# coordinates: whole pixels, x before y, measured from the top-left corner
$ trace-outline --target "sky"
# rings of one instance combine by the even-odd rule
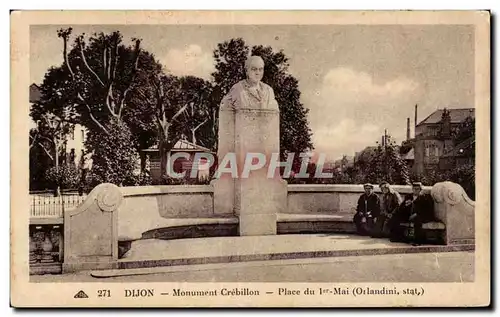
[[[302,102],[309,110],[308,119],[313,135],[312,139],[316,152],[326,153],[327,160],[339,159],[344,155],[352,155],[381,139],[385,129],[399,143],[406,138],[406,118],[410,117],[412,137],[414,132],[414,107],[418,103],[418,118],[419,122],[436,110],[444,108],[474,108],[474,27],[467,25],[220,25],[115,25],[91,26],[79,25],[73,26],[73,34],[120,31],[126,43],[132,43],[130,38],[137,37],[142,39],[143,48],[153,53],[170,72],[177,75],[193,75],[208,79],[214,68],[212,53],[218,43],[237,37],[243,38],[248,45],[261,45],[270,46],[276,51],[282,49],[289,59],[289,72],[298,79]],[[47,68],[62,64],[62,42],[57,36],[57,29],[65,26],[58,25],[43,26],[31,26],[30,53],[30,76],[32,83],[41,84]]]

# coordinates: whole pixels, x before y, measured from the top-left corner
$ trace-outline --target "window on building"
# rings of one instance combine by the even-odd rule
[[[428,145],[425,149],[425,156],[428,157],[429,155],[429,149]]]
[[[84,140],[85,140],[85,130],[82,129],[81,132],[81,139]]]
[[[73,131],[71,134],[71,140],[74,140],[75,139],[75,135],[76,131],[74,128]]]

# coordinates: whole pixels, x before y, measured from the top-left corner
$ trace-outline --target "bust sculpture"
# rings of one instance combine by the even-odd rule
[[[268,85],[261,81],[264,73],[264,62],[262,58],[258,56],[250,56],[245,63],[246,79],[239,82],[234,85],[223,99],[219,110],[255,109],[274,110],[278,110],[278,103],[276,102],[273,89]]]
[[[280,177],[268,177],[268,170],[270,159],[273,154],[278,154],[280,150],[280,114],[278,105],[272,88],[261,81],[264,73],[264,62],[260,56],[250,56],[245,64],[246,78],[235,84],[221,102],[218,123],[218,166],[213,184],[214,188],[214,214],[235,215],[239,217],[239,235],[262,235],[277,234],[277,213],[282,213],[286,208],[286,201],[287,197],[286,184]],[[259,155],[259,163],[253,163],[254,159],[247,159],[250,153]]]

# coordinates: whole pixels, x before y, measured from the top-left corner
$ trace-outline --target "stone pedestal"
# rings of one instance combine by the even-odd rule
[[[235,159],[237,166],[237,178],[232,178],[229,173],[222,174],[221,178],[214,182],[214,203],[215,213],[229,213],[239,216],[239,229],[240,235],[271,235],[276,234],[276,215],[286,210],[286,184],[279,175],[278,167],[272,175],[268,175],[269,165],[273,154],[276,156],[272,159],[279,159],[279,111],[268,109],[255,109],[239,108],[235,110],[221,110],[219,122],[219,148],[218,155],[219,165],[227,153],[235,153]],[[257,165],[261,162],[258,169],[245,172],[245,163]]]
[[[95,187],[84,202],[75,209],[67,210],[64,214],[64,255],[63,272],[72,272],[80,270],[105,269],[110,269],[115,268],[118,257],[118,235],[117,231],[118,213],[118,208],[124,199],[119,188],[115,185],[107,183],[103,183]]]

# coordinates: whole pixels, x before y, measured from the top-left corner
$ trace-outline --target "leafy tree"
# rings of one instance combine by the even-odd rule
[[[57,111],[50,113],[37,113],[38,108],[34,108],[35,110],[31,112],[31,116],[37,123],[37,128],[30,131],[30,160],[43,160],[44,157],[49,159],[56,172],[61,164],[61,160],[65,161],[66,137],[68,134],[73,132],[73,126],[69,123],[68,114],[63,111]],[[33,173],[38,173],[38,181],[44,182],[45,178],[45,170],[36,172]],[[43,166],[34,162],[31,166],[35,169]],[[59,192],[58,188],[55,192]],[[57,182],[53,183],[54,184],[58,184]]]
[[[462,143],[461,148],[462,146],[463,154],[464,156],[472,158],[475,162],[475,119],[471,117],[467,117],[464,121],[462,121],[458,127],[453,131],[452,136],[454,145],[456,146]],[[467,142],[468,140],[472,140],[472,142]]]
[[[100,151],[102,137],[116,139],[111,133],[126,128],[131,132],[131,139],[127,141],[123,140],[119,142],[141,153],[140,149],[150,147],[156,140],[156,132],[154,122],[148,112],[143,109],[141,100],[129,98],[133,91],[139,86],[144,83],[139,80],[140,75],[161,72],[161,66],[155,59],[153,55],[141,49],[141,40],[132,38],[132,45],[124,44],[120,32],[116,31],[109,34],[97,33],[86,38],[84,34],[78,35],[71,45],[70,40],[72,28],[58,30],[58,35],[63,41],[62,55],[64,60],[61,66],[52,68],[46,75],[42,88],[42,92],[46,100],[39,109],[42,114],[62,108],[73,115],[72,122],[81,124],[89,130],[88,138],[85,144],[89,152],[93,153],[93,161],[112,160],[114,156],[120,156],[120,149],[111,147],[108,151]],[[105,158],[96,157],[96,155],[110,155]],[[117,169],[116,173],[120,174],[119,167],[110,166]],[[118,130],[113,127],[117,125],[121,126]],[[120,122],[125,122],[127,126],[122,126]],[[107,126],[113,129],[108,131]],[[112,153],[115,148],[118,152]]]
[[[475,137],[475,119],[469,116],[465,120],[461,122],[457,128],[453,130],[452,137],[455,145],[456,145],[472,137]]]
[[[208,104],[210,93],[210,84],[202,79],[191,76],[180,77],[165,75],[158,70],[149,74],[143,73],[140,77],[141,84],[132,92],[131,100],[137,104],[142,103],[140,110],[142,116],[146,117],[154,125],[156,132],[156,137],[160,154],[160,167],[162,171],[166,171],[168,153],[179,139],[183,136],[196,144],[201,139],[202,142],[210,137],[199,133],[200,128],[209,121],[210,117],[209,104]],[[196,136],[201,135],[200,139]]]
[[[370,182],[371,183],[378,183],[382,181],[387,181],[393,184],[410,184],[410,176],[409,169],[406,163],[399,154],[399,148],[393,140],[391,136],[387,135],[385,139],[385,144],[381,144],[377,142],[378,146],[374,149],[372,149],[358,159],[355,163],[356,174],[354,178],[355,182],[360,183]]]
[[[30,185],[30,190],[40,190],[49,188],[50,185],[46,178],[46,170],[54,166],[53,159],[54,154],[51,151],[50,142],[40,137],[40,133],[38,129],[31,129],[30,132],[29,163]]]
[[[67,87],[67,98],[78,114],[82,124],[92,131],[100,130],[107,132],[105,125],[112,118],[120,122],[123,111],[127,106],[127,97],[133,87],[140,64],[141,48],[141,40],[133,38],[133,46],[127,46],[122,43],[122,35],[117,31],[107,34],[94,34],[86,40],[84,34],[78,35],[70,49],[68,49],[72,28],[58,30],[58,35],[63,41],[63,52],[64,62],[59,71],[64,73],[62,77]]]
[[[46,171],[46,178],[51,186],[53,188],[57,188],[58,192],[64,189],[75,188],[78,184],[80,177],[78,170],[74,164],[64,164],[56,168],[57,167],[52,167]]]
[[[87,182],[92,188],[103,182],[109,182],[117,185],[121,185],[128,179],[134,178],[133,173],[135,164],[134,151],[129,145],[132,141],[132,137],[130,131],[124,122],[113,119],[105,126],[106,132],[102,131],[101,135],[97,134],[93,134],[89,136],[90,142],[99,142],[99,147],[96,147],[92,156],[92,167],[88,176]]]
[[[280,108],[280,154],[283,161],[289,153],[295,153],[294,170],[299,170],[300,164],[299,153],[314,149],[311,140],[312,133],[308,125],[307,115],[308,111],[300,101],[300,92],[297,79],[288,73],[288,59],[282,51],[276,52],[270,47],[254,46],[250,49],[240,37],[219,44],[214,52],[215,64],[216,71],[212,74],[214,85],[212,99],[213,104],[212,109],[218,107],[224,95],[228,93],[231,87],[239,81],[245,78],[245,62],[250,53],[259,56],[265,61],[265,69],[263,81],[273,88]]]

